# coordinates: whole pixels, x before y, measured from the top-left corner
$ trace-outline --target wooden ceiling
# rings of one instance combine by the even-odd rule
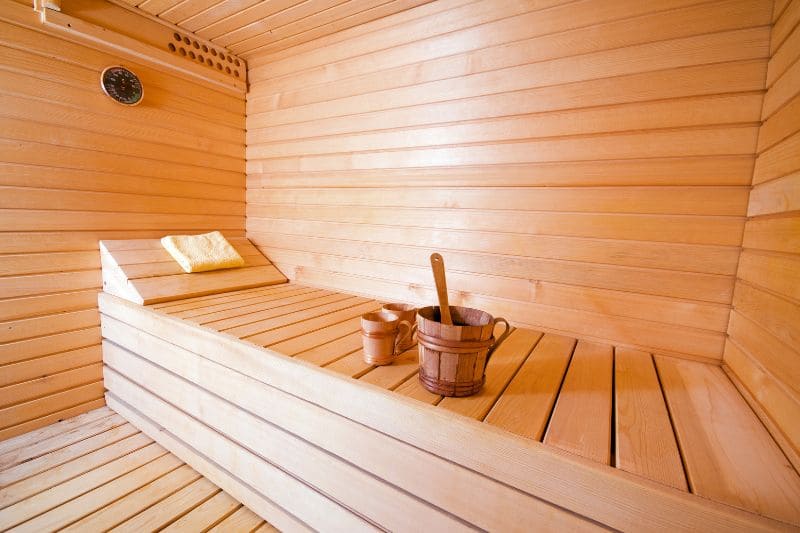
[[[116,0],[140,9],[215,43],[246,59],[258,54],[275,52],[426,3],[432,0]]]

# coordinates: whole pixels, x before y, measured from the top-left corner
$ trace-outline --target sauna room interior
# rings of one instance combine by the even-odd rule
[[[0,0],[0,531],[630,531],[798,531],[800,517],[800,0]],[[211,243],[239,266],[190,273],[183,244]]]

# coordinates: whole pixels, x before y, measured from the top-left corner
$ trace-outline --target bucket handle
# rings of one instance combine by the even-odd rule
[[[502,335],[498,338],[495,341],[489,349],[487,353],[485,364],[489,364],[488,363],[491,357],[496,348],[510,335],[511,331],[510,325],[507,320],[501,317],[498,317],[494,319],[493,325],[496,326],[500,322],[504,323],[506,328]]]
[[[394,346],[394,354],[397,355],[399,346],[401,346],[411,339],[413,335],[417,330],[417,325],[415,322],[412,327],[409,321],[401,320],[398,326],[398,331]],[[405,326],[406,330],[405,334],[399,334]]]

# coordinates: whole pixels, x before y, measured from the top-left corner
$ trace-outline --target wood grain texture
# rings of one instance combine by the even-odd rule
[[[680,454],[655,367],[649,354],[618,348],[615,351],[615,368],[614,381],[615,395],[616,467],[647,477],[682,490],[688,490]]]
[[[0,379],[0,438],[10,437],[102,404],[102,381],[93,371],[100,358],[96,296],[100,287],[98,239],[155,238],[168,233],[188,233],[221,228],[229,236],[244,235],[244,100],[165,72],[27,28],[21,24],[40,25],[33,11],[5,1],[0,4],[0,191]],[[101,69],[112,64],[125,64],[140,76],[146,89],[142,105],[124,109],[100,92],[97,80]]]
[[[757,510],[761,513],[796,524],[800,518],[800,478],[778,446],[721,369],[717,366],[692,364],[673,358],[657,357],[656,361],[668,405],[675,421],[675,431],[684,455],[688,480],[694,492],[735,506]]]
[[[547,333],[539,342],[514,377],[503,395],[499,398],[486,418],[485,422],[519,435],[541,441],[550,418],[552,410],[559,392],[576,343],[575,339]]]
[[[424,4],[431,0],[375,0],[352,2],[341,0],[315,0],[308,2],[281,0],[253,1],[229,0],[218,1],[202,0],[177,1],[173,0],[121,0],[127,4],[192,32],[216,44],[223,46],[245,58],[260,52],[272,53],[341,31]]]
[[[487,414],[506,391],[511,378],[515,375],[541,337],[542,333],[523,329],[517,329],[511,333],[509,337],[492,354],[486,369],[486,380],[482,388],[477,394],[461,398],[444,398],[438,405],[442,408],[481,420],[485,418]],[[531,398],[527,398],[529,404]]]
[[[544,443],[551,445],[604,464],[610,464],[611,448],[614,355],[612,346],[602,345],[579,341],[574,352],[544,438]]]
[[[249,482],[249,492],[240,484],[230,493],[268,518],[286,519],[284,506],[301,513],[303,519],[320,525],[349,518],[316,493],[316,487],[340,501],[354,501],[358,515],[384,521],[413,521],[435,509],[461,518],[463,527],[512,529],[514,524],[547,521],[547,527],[588,528],[603,524],[616,529],[710,528],[716,530],[756,529],[780,526],[776,522],[676,490],[512,434],[446,409],[403,398],[403,391],[417,397],[407,384],[416,377],[416,353],[403,353],[401,364],[377,369],[362,367],[355,380],[330,370],[341,361],[365,363],[360,352],[334,342],[317,351],[340,357],[327,370],[174,316],[104,294],[100,298],[108,356],[106,372],[110,404],[174,452],[188,458],[213,479],[229,479],[233,472]],[[713,389],[713,394],[735,391],[718,399],[740,417],[756,419],[719,367],[683,360],[689,372],[699,373],[704,367],[719,370],[728,389]],[[496,373],[504,380],[539,333],[517,329],[519,342],[511,343]],[[604,352],[596,360],[605,363],[606,372],[582,372],[587,376],[607,375],[609,384],[604,418],[611,420],[612,355],[610,346],[590,345]],[[395,489],[414,496],[421,515],[396,517],[396,498],[389,494]],[[293,324],[293,339],[337,323],[331,312],[323,323],[315,317]],[[591,402],[573,402],[577,407],[571,426],[598,426]],[[750,452],[767,457],[778,448],[763,429]],[[269,465],[256,466],[252,452],[269,456],[294,476],[282,479]],[[570,353],[572,339],[552,339],[539,353]],[[575,401],[583,386],[576,378],[564,391]],[[721,442],[718,453],[738,453],[737,443]],[[285,440],[299,439],[300,456],[290,452]],[[694,411],[680,412],[684,424],[694,424]],[[685,388],[679,383],[667,392],[681,396]],[[590,525],[577,522],[582,515],[594,520]],[[297,502],[310,500],[318,505],[300,507]],[[259,498],[254,506],[239,497]],[[321,453],[328,454],[322,463],[312,458]],[[204,454],[199,456],[191,447],[203,446]],[[446,490],[457,485],[471,490]],[[584,356],[591,351],[582,340]],[[398,394],[384,390],[399,386]],[[429,503],[434,507],[428,510],[418,505]],[[336,368],[345,372],[350,363]],[[478,494],[483,505],[474,505]],[[793,483],[788,472],[784,481]],[[564,508],[577,514],[563,514]]]
[[[103,277],[103,290],[110,293],[144,305],[285,283],[287,279],[246,239],[232,238],[229,243],[244,260],[244,265],[237,268],[187,274],[162,246],[159,239],[105,240],[99,242]]]
[[[10,457],[6,455],[0,465],[0,496],[6,508],[13,500],[13,513],[4,509],[0,521],[4,527],[17,522],[17,531],[32,531],[57,528],[64,531],[109,530],[113,528],[124,531],[136,525],[166,525],[182,519],[199,527],[204,523],[208,526],[216,524],[250,530],[265,524],[263,520],[238,502],[230,503],[233,512],[219,501],[231,502],[232,498],[172,454],[163,454],[151,439],[104,406],[83,414],[5,441],[3,445],[23,445],[26,452]],[[152,462],[142,464],[141,460],[156,456]],[[104,483],[110,474],[119,476]],[[195,497],[187,497],[190,490]]]
[[[720,359],[746,212],[745,199],[753,171],[769,50],[770,3],[742,0],[697,3],[679,0],[650,4],[625,0],[580,2],[435,2],[285,50],[249,56],[251,89],[247,101],[247,235],[293,280],[370,296],[427,302],[434,284],[422,265],[431,252],[440,252],[448,266],[452,301],[479,305],[518,324],[649,350]],[[619,322],[647,317],[640,327],[625,327]],[[777,127],[772,138],[781,143],[787,132]],[[575,312],[593,314],[570,320],[564,315]],[[586,327],[604,320],[609,327]]]
[[[767,81],[768,85],[762,112],[763,123],[759,131],[758,156],[755,164],[743,241],[743,249],[738,267],[724,360],[757,405],[754,410],[764,417],[768,427],[775,427],[785,438],[781,441],[788,457],[799,457],[800,443],[796,420],[800,419],[800,332],[797,325],[800,318],[800,180],[800,50],[800,0],[776,2]]]

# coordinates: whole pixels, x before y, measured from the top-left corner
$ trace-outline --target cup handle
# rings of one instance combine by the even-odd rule
[[[394,348],[394,354],[397,354],[398,347],[406,342],[413,334],[416,324],[413,328],[407,320],[403,320],[399,322],[398,331],[402,331],[403,327],[406,327],[406,332],[403,334],[398,333],[395,343]]]
[[[510,335],[511,331],[510,325],[507,320],[501,317],[499,317],[494,320],[493,324],[495,325],[501,321],[505,326],[505,330],[501,336],[495,340],[495,341],[489,349],[486,359],[486,364],[488,364],[490,358],[497,347]]]

